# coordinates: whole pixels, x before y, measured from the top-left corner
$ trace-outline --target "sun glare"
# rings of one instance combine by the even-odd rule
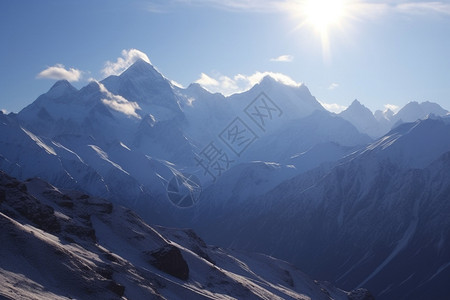
[[[330,60],[330,33],[338,29],[343,29],[346,20],[350,14],[350,4],[351,0],[301,0],[297,2],[296,9],[293,10],[295,15],[301,19],[302,21],[297,28],[303,28],[304,26],[311,27],[318,35],[321,40],[324,60]]]
[[[330,26],[338,24],[341,20],[344,15],[344,11],[345,7],[343,0],[308,0],[305,4],[305,13],[307,18],[307,22],[313,26],[317,30],[321,33],[328,30]]]

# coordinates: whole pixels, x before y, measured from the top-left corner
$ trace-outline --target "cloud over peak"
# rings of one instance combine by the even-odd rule
[[[100,90],[106,97],[101,100],[102,102],[110,108],[125,115],[129,117],[133,117],[137,119],[142,119],[136,111],[141,110],[140,106],[135,102],[129,101],[122,96],[113,94],[107,90],[105,86],[102,83],[98,82],[97,83],[99,86]]]
[[[147,55],[143,52],[139,50],[133,48],[126,50],[127,49],[122,50],[121,55],[115,62],[109,61],[106,62],[104,67],[100,72],[106,77],[112,75],[118,75],[120,74],[134,63],[136,60],[141,59],[147,62],[147,63],[151,63]]]
[[[201,72],[200,78],[196,82],[209,91],[215,93],[217,92],[227,96],[237,93],[243,92],[248,90],[256,84],[261,82],[264,77],[269,76],[276,81],[281,83],[285,85],[294,86],[300,86],[302,83],[298,83],[288,76],[281,73],[271,72],[265,71],[267,72],[256,72],[251,75],[238,74],[232,77],[224,76],[226,75],[216,74],[211,76]]]
[[[82,71],[79,70],[74,68],[66,69],[64,65],[60,64],[55,65],[47,68],[40,72],[36,77],[36,78],[41,79],[45,78],[50,79],[62,80],[64,79],[71,82],[75,82],[80,80],[82,76]]]
[[[399,111],[400,107],[398,105],[390,104],[385,104],[384,107],[385,111],[390,110],[394,112],[395,113],[397,113]]]
[[[327,110],[334,113],[339,113],[347,109],[347,106],[342,105],[335,103],[326,103],[319,100],[319,103]]]

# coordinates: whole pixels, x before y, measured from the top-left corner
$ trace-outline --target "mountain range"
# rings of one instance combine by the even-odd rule
[[[23,183],[0,171],[0,239],[2,243],[0,265],[0,299],[224,299],[331,299],[360,299],[371,296],[367,290],[359,289],[348,292],[335,288],[331,284],[311,279],[292,265],[265,255],[230,250],[209,246],[190,229],[173,229],[148,225],[136,214],[128,209],[77,191],[62,191],[39,179],[30,179]]]
[[[394,127],[406,122],[413,122],[417,120],[426,118],[430,115],[439,116],[445,116],[450,113],[437,104],[428,101],[420,103],[414,101],[407,104],[396,113],[389,109],[382,111],[379,110],[373,113],[366,107],[357,100],[354,100],[350,106],[338,115],[352,123],[359,131],[367,134],[373,138],[378,138],[385,134]]]
[[[372,112],[356,100],[343,112],[335,114],[324,109],[305,85],[287,86],[268,75],[246,92],[227,97],[209,92],[196,83],[184,88],[175,86],[148,63],[139,59],[120,75],[93,82],[78,90],[66,81],[58,81],[49,90],[17,114],[0,114],[0,170],[19,180],[38,178],[54,186],[53,190],[76,190],[94,199],[103,198],[115,204],[135,210],[146,223],[180,228],[191,227],[207,242],[223,247],[264,253],[290,262],[313,276],[349,290],[365,286],[379,299],[445,299],[450,292],[444,281],[450,274],[448,250],[450,177],[448,173],[450,146],[449,112],[433,102],[411,102],[397,112]],[[176,240],[179,234],[168,229],[152,227],[167,239]],[[115,239],[122,232],[113,232],[110,244],[106,235],[103,240],[116,248],[123,242]],[[8,215],[12,222],[23,224],[24,220]],[[127,263],[135,266],[131,258],[123,257]],[[126,212],[115,217],[122,222]],[[123,249],[111,250],[120,256]],[[97,219],[102,214],[92,209]]]
[[[449,292],[446,282],[450,275],[449,211],[450,177],[450,118],[421,120],[401,125],[379,140],[345,157],[332,166],[326,166],[305,172],[266,190],[264,181],[252,173],[242,172],[239,181],[256,189],[261,189],[261,193],[243,200],[239,195],[248,195],[237,184],[231,192],[219,197],[227,184],[214,186],[204,192],[205,198],[197,207],[198,215],[192,226],[205,239],[219,245],[263,252],[292,262],[309,274],[336,283],[344,288],[349,287],[364,286],[374,292],[376,299],[445,299]],[[279,170],[270,170],[272,175]]]

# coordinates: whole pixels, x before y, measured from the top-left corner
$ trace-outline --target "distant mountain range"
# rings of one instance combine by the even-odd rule
[[[357,100],[354,100],[348,108],[338,115],[352,123],[360,132],[365,133],[374,138],[378,138],[385,134],[394,127],[407,122],[413,122],[419,119],[424,119],[431,115],[432,116],[446,116],[450,112],[444,109],[436,103],[426,102],[419,103],[417,102],[410,102],[402,108],[396,113],[389,109],[383,112],[379,110],[374,113],[374,114]]]
[[[111,76],[99,82],[93,81],[79,90],[66,81],[57,81],[51,89],[17,114],[0,114],[0,170],[20,181],[38,177],[59,189],[76,190],[136,210],[147,223],[175,227],[192,227],[209,243],[268,254],[291,262],[315,277],[327,280],[348,290],[361,286],[368,287],[378,299],[421,299],[425,296],[443,300],[450,292],[444,279],[449,277],[449,215],[450,175],[447,170],[450,142],[449,113],[437,104],[411,102],[397,112],[372,112],[356,100],[343,112],[336,114],[326,111],[305,86],[287,86],[268,76],[247,91],[227,97],[209,92],[196,83],[184,88],[176,87],[150,64],[139,59],[119,76]]]

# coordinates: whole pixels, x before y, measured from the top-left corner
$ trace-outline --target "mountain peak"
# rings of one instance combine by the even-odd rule
[[[363,105],[362,105],[356,98],[351,104],[350,106],[365,106]]]
[[[341,116],[344,116],[350,114],[363,114],[367,117],[369,117],[369,113],[371,115],[370,119],[371,118],[373,117],[373,113],[367,107],[362,104],[356,99],[355,99],[347,109],[340,113]]]
[[[270,84],[275,83],[273,82],[277,82],[276,81],[273,77],[269,75],[265,75],[260,82],[261,85]]]
[[[186,92],[187,91],[199,94],[213,94],[211,93],[200,85],[199,83],[192,83],[186,88]]]
[[[412,101],[403,107],[395,116],[396,121],[401,119],[404,122],[413,122],[418,119],[422,119],[431,113],[438,116],[444,116],[449,112],[444,109],[439,105],[435,103],[427,101],[427,102],[418,103],[417,101]]]
[[[395,114],[393,110],[389,108],[383,113],[389,118],[393,118],[391,117]]]
[[[137,58],[135,62],[131,65],[145,65],[143,66],[150,65],[151,67],[151,63],[150,62],[145,60],[141,58]]]
[[[140,58],[138,58],[133,64],[120,75],[120,77],[134,76],[157,77],[162,77],[162,75],[148,62]]]
[[[190,84],[189,85],[187,88],[188,89],[192,89],[197,90],[201,89],[204,90],[204,88],[198,83],[195,82]]]
[[[62,96],[65,95],[73,93],[77,91],[77,89],[70,84],[67,80],[59,80],[52,86],[46,94],[48,96],[51,98],[57,98]]]

